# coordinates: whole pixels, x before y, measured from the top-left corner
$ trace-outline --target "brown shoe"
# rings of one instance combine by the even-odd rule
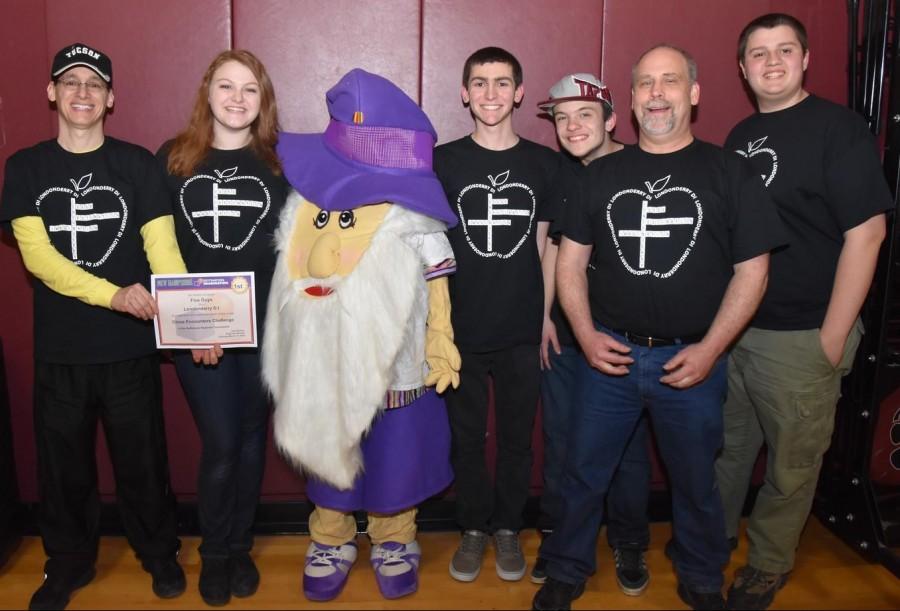
[[[765,572],[750,566],[745,566],[738,569],[735,573],[735,579],[728,591],[727,602],[727,609],[765,610],[771,605],[777,592],[784,586],[788,578],[789,573],[782,574]]]

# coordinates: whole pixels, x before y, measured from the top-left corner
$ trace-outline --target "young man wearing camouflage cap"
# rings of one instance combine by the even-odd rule
[[[555,267],[559,246],[559,234],[551,229],[551,241],[547,244],[543,261],[545,290],[547,294],[541,351],[542,377],[541,388],[544,449],[541,530],[551,530],[561,516],[560,487],[565,463],[567,430],[575,404],[575,372],[582,355],[571,328],[555,298]],[[613,479],[607,501],[607,539],[614,552],[618,585],[625,595],[637,596],[645,592],[650,577],[642,554],[649,544],[647,505],[651,469],[647,454],[647,420],[643,417],[628,445],[618,471]],[[584,168],[594,160],[623,149],[623,145],[611,138],[617,120],[610,91],[599,78],[587,72],[565,75],[549,90],[550,98],[537,105],[552,117],[561,147],[577,161],[565,165],[563,181],[567,190],[574,191]],[[531,580],[536,583],[544,583],[546,560],[539,557],[531,573]]]

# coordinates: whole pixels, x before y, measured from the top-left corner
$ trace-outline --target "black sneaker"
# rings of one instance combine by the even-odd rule
[[[229,576],[229,559],[217,557],[203,558],[199,580],[199,592],[205,603],[211,606],[222,606],[230,602],[231,588]]]
[[[698,611],[713,610],[717,611],[725,609],[725,599],[720,592],[699,592],[688,589],[684,584],[679,583],[677,589],[678,595],[683,602],[691,608]]]
[[[177,561],[177,555],[164,558],[154,558],[142,560],[142,568],[152,575],[152,588],[155,595],[164,599],[173,598],[182,594],[186,588],[186,579],[183,570]]]
[[[248,552],[244,552],[232,555],[230,569],[230,583],[231,593],[236,597],[242,598],[251,596],[257,591],[260,580],[260,575],[254,562]]]
[[[777,592],[787,583],[788,573],[781,574],[764,572],[749,566],[745,566],[738,569],[735,574],[735,579],[728,591],[727,609],[765,610],[771,605]]]
[[[96,575],[96,571],[93,565],[85,568],[77,569],[55,570],[51,573],[45,575],[43,583],[33,594],[29,603],[29,610],[61,610],[66,607],[74,591],[90,583]]]
[[[628,596],[639,596],[646,590],[649,584],[649,574],[642,549],[636,548],[616,548],[613,550],[615,561],[617,583],[621,591]]]
[[[538,556],[530,574],[530,582],[537,584],[544,584],[547,579],[546,569],[547,565],[547,561],[545,558]]]
[[[532,610],[560,610],[565,611],[571,609],[571,602],[577,599],[583,594],[585,586],[583,582],[578,584],[571,584],[548,577],[545,582],[535,595],[532,605]]]

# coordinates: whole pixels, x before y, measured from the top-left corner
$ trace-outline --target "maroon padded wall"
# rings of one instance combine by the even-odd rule
[[[0,182],[3,178],[6,159],[18,149],[51,137],[52,132],[48,118],[49,108],[46,91],[50,66],[45,47],[46,31],[46,15],[44,3],[31,0],[4,0],[0,13],[0,73],[5,75],[0,84]],[[0,238],[0,281],[2,300],[2,314],[0,318],[0,337],[3,343],[6,373],[12,418],[12,431],[19,489],[23,499],[32,500],[36,495],[33,432],[31,422],[31,391],[33,379],[32,289],[11,235],[3,234]]]
[[[618,140],[635,141],[630,116],[630,69],[639,52],[663,40],[688,49],[698,59],[701,100],[695,128],[698,136],[720,144],[735,121],[753,111],[733,56],[739,28],[756,15],[775,10],[791,12],[807,23],[812,51],[807,85],[817,94],[844,103],[846,86],[846,9],[843,0],[566,0],[371,0],[182,0],[99,0],[82,4],[71,0],[4,0],[0,6],[0,64],[6,77],[0,84],[0,163],[17,149],[55,134],[55,117],[44,94],[53,52],[68,42],[88,42],[109,53],[114,61],[116,108],[108,123],[108,133],[154,150],[184,125],[203,71],[216,53],[223,48],[249,48],[265,62],[275,85],[282,126],[289,131],[321,131],[327,122],[323,93],[349,68],[360,67],[386,75],[424,106],[444,143],[471,132],[472,121],[460,98],[461,63],[473,50],[486,45],[500,45],[515,53],[524,66],[525,98],[514,119],[518,132],[527,138],[556,147],[552,124],[537,113],[536,104],[565,72],[599,72],[611,88],[619,115]],[[19,485],[24,501],[36,500],[33,437],[31,427],[32,346],[31,291],[15,247],[6,236],[0,246],[0,280],[5,288],[0,333],[5,347]],[[163,366],[172,484],[182,500],[193,496],[200,443],[171,364]],[[263,488],[263,500],[299,498],[303,483],[271,448]],[[108,462],[100,449],[101,486],[105,495],[113,492]],[[531,480],[536,491],[540,484],[539,451]],[[534,434],[540,450],[540,432]]]
[[[264,62],[275,85],[281,124],[286,131],[301,132],[323,131],[328,121],[324,94],[344,73],[356,67],[380,74],[391,80],[415,100],[419,101],[420,39],[420,0],[395,0],[375,2],[360,2],[353,0],[233,0],[234,20],[234,47],[251,50]]]

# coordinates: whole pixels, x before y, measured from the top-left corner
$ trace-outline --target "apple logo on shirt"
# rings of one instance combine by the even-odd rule
[[[646,190],[633,188],[621,190],[612,197],[607,205],[606,218],[616,251],[624,267],[634,275],[652,275],[657,278],[668,278],[675,274],[690,254],[695,244],[702,223],[703,213],[699,197],[691,190],[683,186],[667,186],[672,178],[668,175],[653,182],[645,181]]]
[[[215,176],[208,174],[199,174],[186,180],[179,191],[179,205],[193,235],[206,248],[239,251],[247,244],[270,209],[271,199],[268,189],[260,178],[250,175],[237,175],[238,166],[221,171],[214,170]]]
[[[758,157],[760,158],[755,161],[760,163],[759,167],[766,169],[761,175],[766,187],[768,187],[776,175],[778,167],[778,160],[777,153],[770,147],[762,147],[767,139],[767,135],[755,141],[748,143],[746,151],[737,149],[737,153],[747,158],[752,159]]]
[[[479,183],[471,184],[462,189],[457,197],[456,204],[462,227],[468,244],[477,255],[487,258],[494,257],[505,259],[512,257],[525,242],[530,233],[537,206],[535,194],[528,184],[517,182],[508,182],[510,169],[495,176],[488,175],[490,184]]]
[[[69,179],[72,187],[50,187],[37,198],[35,205],[44,222],[53,245],[62,255],[67,255],[76,265],[93,269],[103,265],[114,250],[123,236],[128,219],[128,206],[117,188],[107,185],[91,185],[93,174],[89,173],[77,179]]]

